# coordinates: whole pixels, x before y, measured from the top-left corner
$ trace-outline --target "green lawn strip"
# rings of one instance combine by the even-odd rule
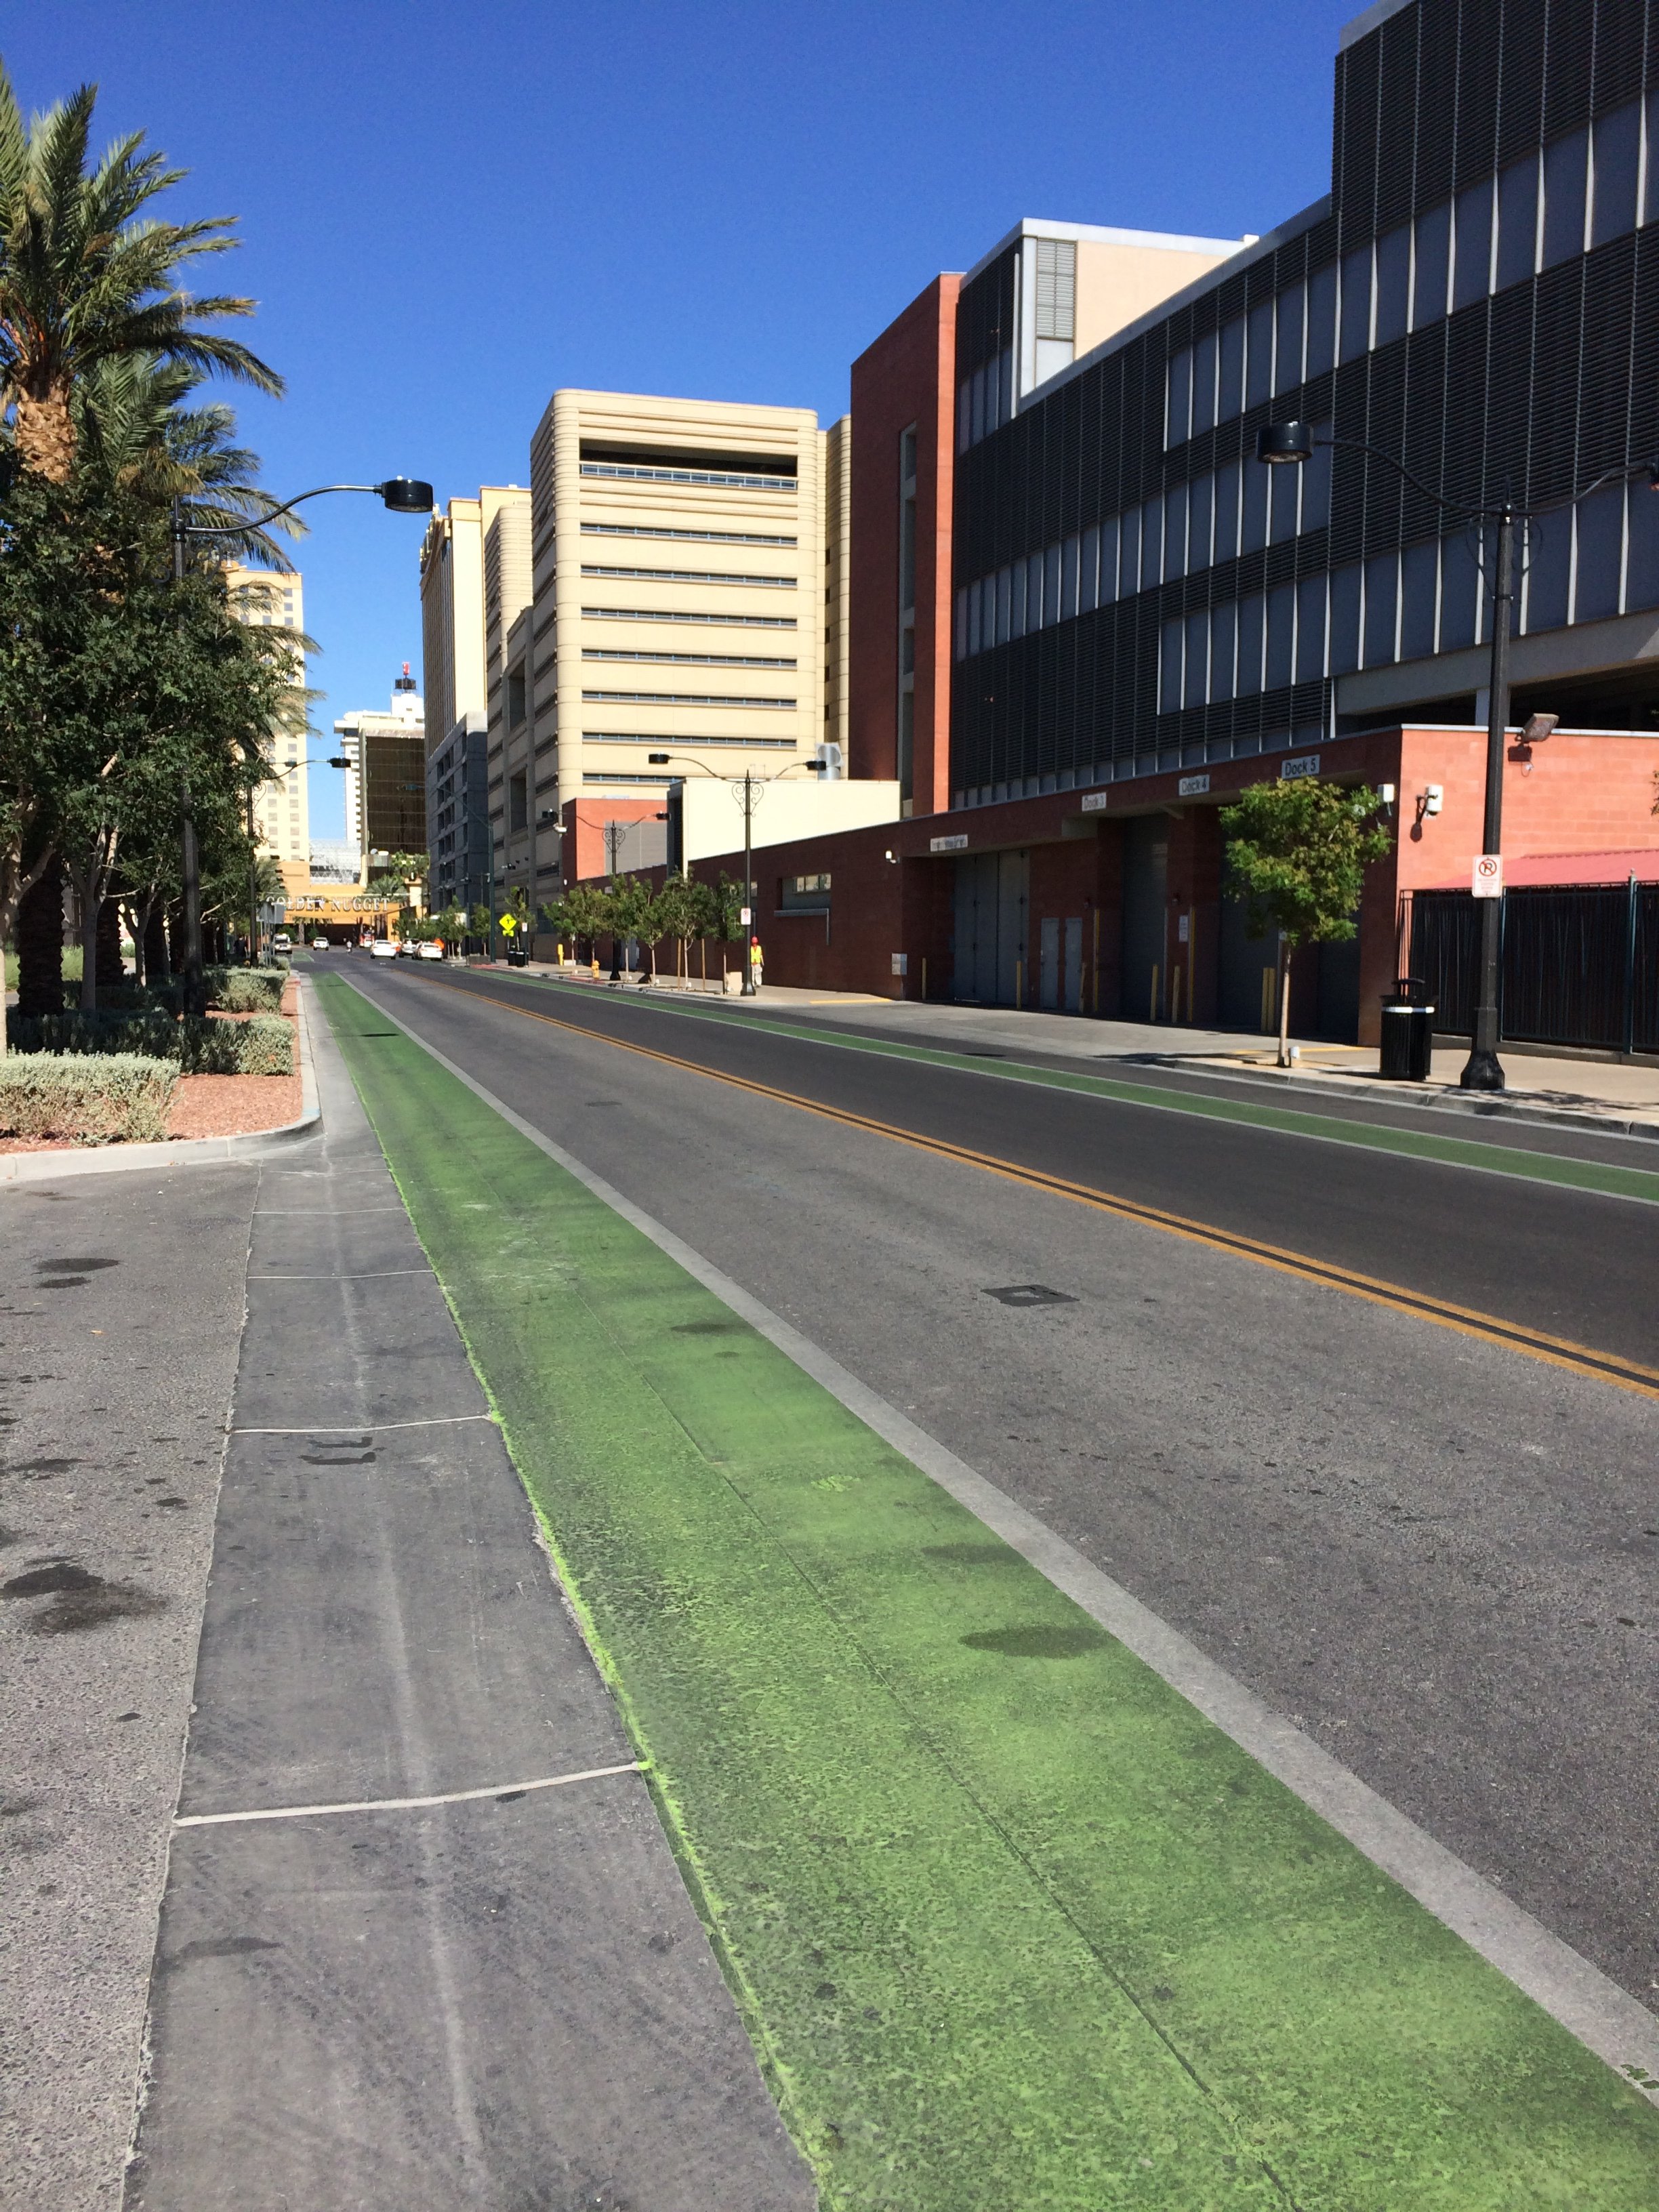
[[[665,1818],[787,2118],[817,2171],[825,2208],[939,2212],[1030,2207],[1304,2207],[1304,2212],[1522,2212],[1522,2207],[1651,2208],[1659,2118],[1600,2063],[1363,1859],[1020,1559],[657,1249],[404,1038],[366,1036],[386,1018],[333,977],[319,992],[656,1786]]]
[[[1236,1100],[1009,1060],[990,1062],[976,1055],[672,1003],[642,996],[632,1001],[660,1012],[989,1077],[1101,1097],[1122,1103],[1149,1107],[1489,1171],[1571,1188],[1659,1202],[1659,1172],[1487,1144],[1425,1130],[1420,1132]],[[541,988],[580,994],[581,987],[536,977],[528,981]]]

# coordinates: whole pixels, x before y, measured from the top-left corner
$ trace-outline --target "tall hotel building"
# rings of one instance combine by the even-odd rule
[[[290,890],[303,891],[309,879],[308,779],[304,664],[302,658],[296,671],[292,709],[272,734],[268,749],[276,779],[261,786],[254,799],[254,823],[259,840],[276,860]],[[232,564],[226,570],[227,588],[240,620],[254,627],[276,627],[301,635],[304,629],[302,578],[296,571],[277,572]]]
[[[576,802],[598,799],[615,817],[653,823],[672,780],[705,765],[719,775],[772,775],[844,734],[846,687],[846,425],[821,432],[812,411],[569,390],[555,393],[532,440],[530,602],[520,611],[504,590],[489,649],[489,781],[499,883],[522,887],[538,902],[556,895],[562,878],[558,826],[574,840]],[[687,757],[666,769],[649,763],[653,750]]]

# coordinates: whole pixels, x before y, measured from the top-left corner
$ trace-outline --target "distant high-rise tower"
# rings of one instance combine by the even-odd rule
[[[427,841],[423,701],[405,661],[386,712],[362,709],[337,720],[333,726],[349,764],[345,775],[347,836],[357,843],[366,859],[374,853],[425,852]]]
[[[302,887],[309,869],[309,831],[304,659],[302,653],[296,660],[291,707],[273,732],[267,750],[277,779],[262,785],[254,799],[254,823],[258,839],[277,860],[292,888]],[[301,576],[297,573],[281,573],[230,564],[225,575],[231,602],[240,620],[250,626],[281,628],[301,636],[304,629]]]

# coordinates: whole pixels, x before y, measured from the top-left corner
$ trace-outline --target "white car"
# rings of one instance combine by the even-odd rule
[[[423,960],[441,961],[445,957],[443,945],[436,940],[428,940],[420,943],[417,957]]]
[[[326,951],[330,949],[330,939],[325,936],[316,935],[311,941],[311,950],[315,951]]]
[[[291,937],[288,932],[279,931],[273,935],[271,942],[272,955],[289,953],[293,948]]]
[[[398,944],[392,939],[377,939],[373,943],[371,949],[372,957],[378,959],[395,959],[398,953]]]

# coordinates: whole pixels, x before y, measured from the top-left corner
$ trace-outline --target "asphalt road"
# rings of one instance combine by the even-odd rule
[[[453,978],[339,962],[352,981],[1014,1496],[1650,2007],[1659,2008],[1659,1913],[1655,1909],[1659,1536],[1654,1401],[1177,1236],[613,1047],[606,1034],[1046,1170],[1643,1360],[1655,1343],[1654,1218],[1650,1206],[785,1039],[578,993],[525,992],[524,1003],[590,1032],[531,1021],[493,1001],[526,991],[504,977]],[[1011,1306],[989,1292],[1036,1282],[1066,1302]]]

